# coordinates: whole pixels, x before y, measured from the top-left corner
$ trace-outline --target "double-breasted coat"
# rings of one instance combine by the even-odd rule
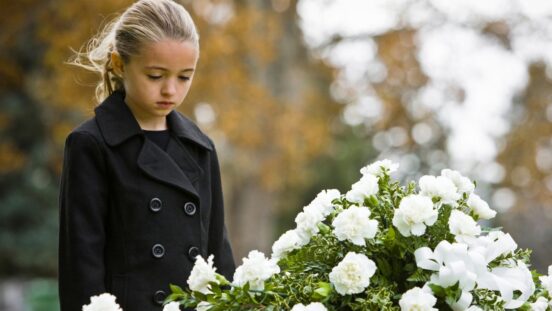
[[[218,159],[213,143],[193,122],[175,110],[168,114],[167,121],[171,136],[165,151],[145,137],[139,125],[124,101],[124,91],[115,91],[95,109],[95,116],[81,124],[69,134],[66,140],[59,198],[60,214],[59,253],[59,290],[61,311],[74,311],[89,303],[91,296],[106,292],[113,293],[124,311],[162,310],[161,303],[170,292],[169,283],[185,286],[197,255],[207,256],[213,254],[216,271],[231,279],[235,267],[224,222],[223,199]]]

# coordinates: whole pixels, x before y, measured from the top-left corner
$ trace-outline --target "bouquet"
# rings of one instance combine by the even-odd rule
[[[388,160],[376,162],[361,169],[362,176],[345,195],[336,190],[324,190],[295,217],[296,228],[286,232],[273,244],[270,258],[253,249],[236,270],[231,282],[215,271],[212,255],[206,259],[198,256],[188,281],[188,287],[184,290],[176,285],[170,285],[172,293],[166,300],[200,310],[468,310],[551,310],[552,278],[530,270],[530,250],[519,249],[511,236],[497,228],[486,228],[477,223],[480,219],[492,219],[497,213],[474,192],[476,184],[456,171],[443,169],[440,176],[425,176],[404,186],[389,177],[399,166]]]

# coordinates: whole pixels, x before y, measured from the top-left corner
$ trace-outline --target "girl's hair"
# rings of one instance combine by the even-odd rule
[[[101,77],[96,87],[96,98],[100,103],[115,90],[124,90],[122,78],[115,75],[111,62],[111,52],[117,52],[125,64],[129,62],[131,56],[138,54],[142,44],[156,42],[166,39],[172,39],[191,42],[199,50],[199,36],[193,21],[190,15],[183,6],[171,0],[140,0],[132,5],[120,16],[107,23],[99,33],[91,39],[77,51],[68,63],[98,73]]]

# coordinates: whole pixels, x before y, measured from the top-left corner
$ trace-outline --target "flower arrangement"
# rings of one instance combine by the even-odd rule
[[[552,310],[552,265],[548,277],[529,270],[530,250],[519,249],[511,236],[497,228],[485,228],[478,224],[479,219],[492,219],[497,213],[474,192],[475,184],[455,170],[444,169],[439,176],[423,176],[417,183],[411,182],[404,186],[389,177],[399,166],[388,160],[376,162],[361,169],[362,176],[345,195],[334,189],[323,191],[295,217],[296,228],[286,232],[273,244],[270,258],[253,249],[236,270],[231,282],[215,271],[212,255],[206,260],[198,255],[185,289],[171,283],[171,293],[166,301],[165,311],[178,310],[178,305],[199,310],[307,310],[311,311],[332,310],[399,310],[404,311],[427,310]]]
[[[529,250],[519,249],[510,235],[497,229],[484,228],[476,221],[495,217],[496,212],[474,192],[475,184],[455,170],[444,169],[439,176],[422,176],[418,182],[402,186],[390,177],[399,165],[383,159],[361,169],[362,176],[345,195],[336,190],[324,190],[295,217],[296,228],[286,232],[273,244],[271,258],[253,250],[237,269],[232,282],[217,274],[209,259],[198,258],[188,281],[189,289],[184,290],[171,284],[172,293],[167,299],[200,310],[472,310],[551,310],[552,277],[529,271]]]

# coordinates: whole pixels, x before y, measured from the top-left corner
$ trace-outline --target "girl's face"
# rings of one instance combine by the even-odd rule
[[[117,53],[112,56],[114,71],[123,78],[126,96],[124,100],[143,129],[155,130],[166,129],[166,116],[183,102],[190,88],[198,58],[198,52],[192,43],[185,41],[177,41],[173,39],[166,39],[162,41],[146,44],[142,47],[138,55],[131,56],[129,62],[124,65]]]

